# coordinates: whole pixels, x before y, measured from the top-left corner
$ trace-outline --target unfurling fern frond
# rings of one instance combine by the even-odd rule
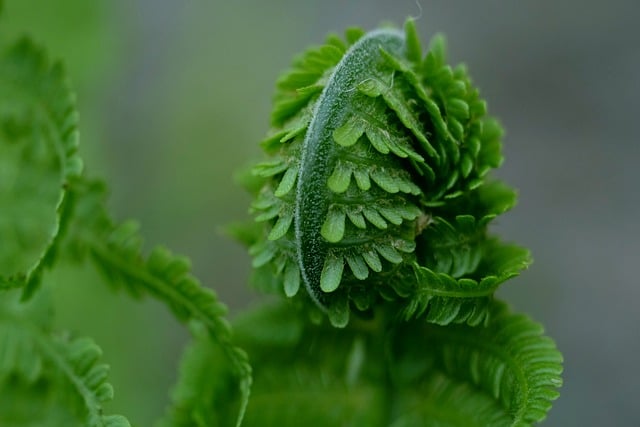
[[[255,223],[234,231],[253,257],[255,287],[293,299],[292,307],[261,308],[236,322],[236,337],[254,361],[254,385],[246,419],[247,426],[348,425],[387,426],[527,426],[544,419],[561,383],[562,358],[551,340],[543,335],[540,327],[523,316],[513,315],[492,297],[498,286],[527,268],[531,261],[529,250],[502,242],[488,232],[491,221],[514,206],[517,194],[510,187],[489,177],[489,172],[501,164],[501,127],[488,111],[463,66],[452,68],[446,62],[444,39],[436,37],[423,58],[412,20],[407,21],[404,33],[389,28],[368,33],[350,29],[344,42],[332,36],[324,46],[307,51],[277,84],[271,134],[261,143],[269,158],[255,167],[246,187],[256,196],[251,207]],[[323,312],[334,327],[316,321]],[[185,406],[202,408],[193,398]]]
[[[408,20],[404,33],[389,28],[365,34],[351,29],[344,42],[332,35],[324,46],[306,52],[277,84],[271,134],[261,145],[271,158],[252,169],[262,183],[252,207],[256,220],[265,226],[253,236],[250,247],[254,267],[259,268],[260,288],[296,297],[303,286],[307,292],[300,299],[314,301],[336,326],[346,326],[352,308],[366,312],[378,300],[406,298],[411,314],[426,313],[426,305],[439,306],[440,315],[425,316],[426,320],[478,322],[485,318],[485,308],[463,309],[462,305],[485,306],[496,286],[515,272],[490,270],[502,264],[485,261],[496,242],[486,234],[488,222],[515,202],[514,192],[485,179],[488,171],[501,164],[500,141],[502,132],[497,122],[486,114],[486,107],[463,67],[452,68],[446,64],[443,39],[437,38],[423,59],[413,22]],[[525,267],[521,252],[514,251],[511,267]],[[450,294],[436,293],[436,287],[452,288]],[[429,295],[430,289],[439,299],[438,305]],[[475,311],[458,317],[460,310]],[[410,299],[420,293],[421,303]]]
[[[77,138],[75,101],[67,82],[66,74],[59,63],[51,65],[42,50],[27,39],[23,39],[0,53],[0,207],[0,289],[22,286],[30,282],[32,288],[37,284],[41,269],[54,255],[55,243],[61,227],[66,189],[69,180],[80,173],[82,165],[77,153]]]
[[[443,325],[454,323],[465,323],[471,326],[488,323],[490,316],[490,309],[494,293],[503,282],[519,274],[530,262],[529,251],[517,246],[504,244],[496,240],[489,240],[483,243],[482,251],[486,252],[476,270],[486,272],[476,277],[455,278],[449,274],[436,271],[414,263],[406,275],[398,274],[390,284],[398,294],[406,296],[401,315],[406,319],[422,318],[432,323]],[[461,258],[463,263],[467,258]],[[415,277],[413,281],[411,275]]]

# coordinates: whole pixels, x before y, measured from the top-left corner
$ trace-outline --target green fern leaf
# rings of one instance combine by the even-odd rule
[[[86,423],[87,427],[127,427],[131,425],[124,417],[117,415],[103,415],[102,404],[109,401],[113,398],[113,388],[106,380],[108,369],[108,365],[97,363],[102,353],[101,349],[89,338],[78,338],[70,341],[61,339],[52,342],[42,341],[41,345],[48,358],[56,365],[57,369],[65,375],[81,397],[88,413]]]
[[[60,230],[64,207],[63,203],[68,181],[80,173],[82,165],[77,153],[77,141],[75,101],[67,83],[66,75],[59,63],[51,65],[43,51],[26,38],[0,53],[0,212],[0,288],[20,287],[30,282],[33,287],[37,283],[42,266],[53,259],[56,238]]]
[[[239,385],[243,403],[240,407],[237,423],[240,424],[249,394],[251,382],[251,368],[243,351],[231,344],[229,325],[223,317],[226,313],[226,307],[218,301],[216,294],[211,290],[202,286],[190,273],[190,264],[186,258],[176,256],[163,247],[155,247],[148,257],[143,256],[141,249],[142,241],[137,231],[137,224],[130,222],[115,224],[108,215],[105,206],[106,195],[104,185],[99,182],[87,182],[76,180],[72,186],[74,201],[74,224],[70,227],[67,242],[69,252],[79,257],[89,255],[112,286],[123,288],[136,297],[151,295],[166,304],[178,319],[185,322],[196,320],[203,324],[212,338],[220,347]]]
[[[325,45],[309,49],[294,61],[292,69],[287,72],[278,80],[272,115],[272,125],[277,126],[282,126],[293,117],[311,101],[319,95],[326,83],[327,72],[337,65],[346,49],[346,45],[337,37],[333,36],[328,38]]]
[[[404,325],[390,346],[395,356],[393,362],[397,381],[405,387],[433,387],[433,380],[445,384],[433,395],[410,395],[404,403],[411,407],[414,419],[423,420],[427,424],[413,423],[402,423],[398,425],[438,425],[437,420],[459,419],[464,426],[481,425],[528,426],[543,420],[551,406],[551,402],[558,397],[557,389],[561,386],[562,358],[551,339],[543,335],[542,327],[525,316],[511,313],[504,303],[495,301],[490,308],[490,321],[486,327],[450,326],[444,327],[420,325],[414,322]],[[463,417],[469,408],[471,416],[476,410],[483,413],[494,412],[499,417],[495,424],[480,420],[471,417],[466,421]],[[465,383],[465,389],[458,393],[452,398],[445,399],[451,388],[456,388]],[[431,397],[443,405],[437,407],[427,404],[418,404],[418,400],[425,400]],[[497,403],[493,407],[487,404],[487,397]],[[429,339],[416,339],[416,334],[422,334]],[[481,399],[472,398],[471,393],[485,397]]]
[[[449,274],[437,272],[417,264],[412,265],[412,273],[398,274],[392,286],[398,294],[407,296],[402,311],[404,319],[423,318],[429,322],[444,325],[452,323],[465,323],[472,326],[483,324],[490,320],[490,309],[495,290],[505,281],[518,275],[520,271],[530,265],[531,259],[529,251],[521,247],[502,243],[494,239],[489,239],[483,243],[482,251],[484,255],[471,275],[456,279]],[[416,280],[410,280],[409,274],[414,276]]]
[[[389,427],[483,427],[487,426],[496,427],[506,427],[512,425],[512,421],[508,414],[489,396],[479,392],[475,387],[468,383],[455,381],[443,374],[437,372],[426,375],[410,389],[398,392],[398,407],[396,411],[400,414]]]
[[[16,294],[4,294],[0,305],[0,390],[6,388],[8,395],[28,396],[29,410],[23,407],[20,399],[16,398],[17,405],[4,408],[1,404],[0,421],[3,425],[26,425],[44,423],[49,426],[66,426],[73,425],[93,427],[129,427],[129,423],[122,415],[104,415],[103,404],[113,399],[113,388],[107,381],[108,366],[98,362],[103,351],[88,338],[69,339],[66,335],[52,334],[48,329],[50,323],[48,306],[44,306],[42,292],[37,297],[26,303],[19,302]]]

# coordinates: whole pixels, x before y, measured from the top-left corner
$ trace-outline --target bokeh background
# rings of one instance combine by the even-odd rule
[[[499,295],[543,323],[565,355],[565,385],[544,426],[637,426],[639,421],[640,287],[636,276],[640,262],[640,196],[638,127],[640,90],[640,2],[618,0],[420,1],[421,8],[412,0],[341,1],[337,0],[187,0],[5,0],[0,36],[28,33],[46,46],[55,58],[64,58],[77,91],[81,120],[82,149],[90,175],[106,177],[112,188],[111,206],[118,219],[133,218],[140,220],[147,247],[161,243],[192,258],[195,273],[229,305],[232,315],[259,299],[246,286],[250,265],[244,249],[220,232],[225,224],[246,218],[249,199],[234,181],[234,173],[261,157],[257,145],[266,132],[274,81],[296,52],[354,24],[369,29],[385,21],[401,25],[407,16],[419,16],[418,27],[425,43],[436,31],[447,34],[451,63],[465,61],[494,114],[500,118],[508,131],[505,141],[506,162],[497,174],[520,190],[519,207],[498,220],[497,233],[532,249],[536,262],[525,274],[504,286]],[[117,395],[109,410],[124,413],[137,425],[147,426],[162,413],[187,334],[160,305],[152,301],[135,302],[107,291],[93,271],[65,272],[51,279],[56,285],[58,326],[93,336],[105,351]]]

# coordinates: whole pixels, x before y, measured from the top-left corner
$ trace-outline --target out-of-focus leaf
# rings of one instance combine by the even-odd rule
[[[1,54],[0,59],[0,288],[20,286],[38,278],[38,271],[52,251],[60,227],[63,201],[69,179],[80,173],[82,164],[77,154],[77,142],[75,102],[66,80],[65,74],[60,64],[51,65],[43,52],[27,39],[23,39]]]

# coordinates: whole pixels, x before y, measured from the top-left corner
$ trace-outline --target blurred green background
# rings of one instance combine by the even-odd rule
[[[244,249],[220,233],[223,225],[246,217],[249,199],[233,180],[233,173],[260,157],[257,144],[266,132],[274,81],[296,52],[354,24],[370,30],[382,22],[401,24],[407,16],[421,15],[417,25],[425,43],[436,32],[447,33],[451,62],[466,61],[492,112],[501,119],[508,131],[505,141],[506,163],[497,174],[520,190],[520,206],[499,220],[497,233],[532,249],[536,262],[531,269],[499,291],[517,310],[527,312],[543,324],[565,354],[565,386],[545,426],[637,426],[638,408],[637,356],[640,352],[637,268],[640,263],[640,196],[637,168],[640,151],[636,129],[640,92],[639,3],[635,1],[524,0],[518,1],[420,1],[422,12],[413,0],[394,1],[284,0],[262,1],[78,0],[6,0],[0,24],[2,39],[28,32],[57,58],[64,58],[77,91],[81,122],[82,150],[90,175],[106,177],[112,188],[111,206],[118,219],[138,218],[148,246],[161,243],[193,259],[195,273],[236,312],[258,299],[246,286],[250,265]],[[105,351],[105,360],[111,364],[116,398],[108,411],[125,413],[136,425],[147,426],[162,413],[176,374],[176,364],[188,334],[160,305],[151,301],[135,302],[124,296],[111,294],[91,270],[76,272],[67,271],[50,278],[57,285],[57,318],[60,326],[95,338]]]

